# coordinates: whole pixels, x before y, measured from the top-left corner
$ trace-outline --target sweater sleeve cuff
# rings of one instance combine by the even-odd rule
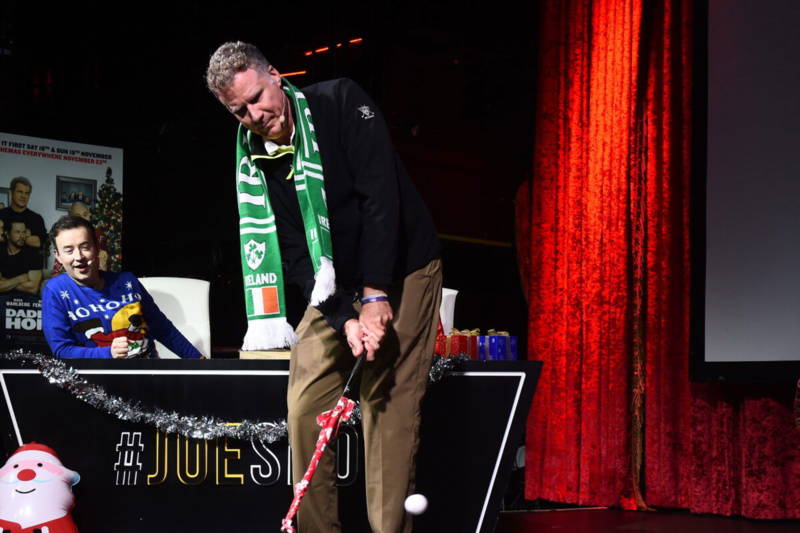
[[[354,295],[350,293],[342,291],[338,291],[325,301],[320,304],[317,308],[322,314],[329,326],[338,332],[344,334],[344,324],[349,320],[353,318],[359,318],[353,306]]]

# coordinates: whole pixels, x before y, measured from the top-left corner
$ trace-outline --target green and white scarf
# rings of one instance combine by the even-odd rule
[[[242,350],[262,350],[287,347],[297,342],[297,337],[286,319],[283,273],[275,216],[271,206],[265,176],[255,163],[250,150],[251,132],[240,124],[237,134],[236,151],[236,168],[242,264],[248,328],[243,341]],[[295,128],[292,170],[297,195],[305,229],[305,234],[315,274],[315,281],[310,304],[316,307],[335,292],[335,275],[322,165],[310,110],[304,94],[284,79],[282,87],[292,104]]]

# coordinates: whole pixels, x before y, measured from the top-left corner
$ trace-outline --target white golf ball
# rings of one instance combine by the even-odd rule
[[[413,515],[420,515],[426,511],[428,504],[428,500],[424,495],[420,494],[412,494],[406,498],[405,503],[405,508],[407,512]]]

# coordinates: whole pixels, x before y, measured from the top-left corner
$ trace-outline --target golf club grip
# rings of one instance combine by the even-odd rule
[[[360,372],[366,358],[365,352],[355,360],[356,362],[349,376],[343,391],[343,396],[346,396],[350,391],[351,384]]]

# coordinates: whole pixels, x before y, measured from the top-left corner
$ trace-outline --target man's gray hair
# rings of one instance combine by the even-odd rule
[[[258,48],[251,44],[237,41],[223,43],[211,56],[206,73],[207,86],[211,92],[217,95],[224,89],[231,85],[236,74],[251,68],[266,74],[269,68],[270,64]]]
[[[17,176],[11,180],[9,187],[9,191],[13,192],[18,184],[21,183],[29,187],[32,191],[32,185],[30,181],[25,177],[21,176]]]

